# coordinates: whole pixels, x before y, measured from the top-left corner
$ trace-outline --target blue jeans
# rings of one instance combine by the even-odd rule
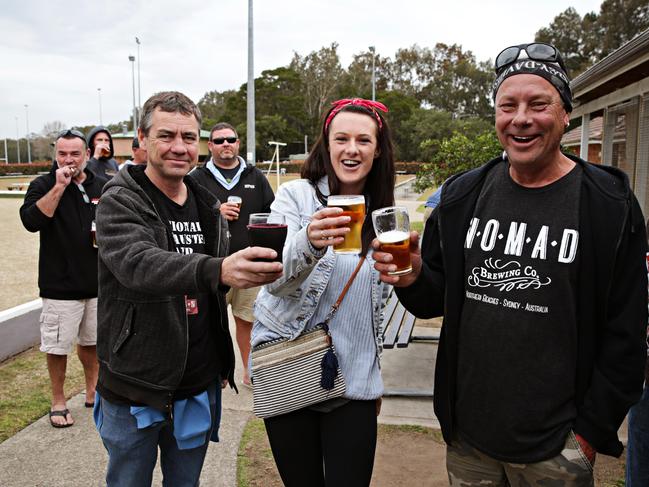
[[[625,483],[626,487],[644,487],[649,486],[649,388],[646,384],[640,402],[631,408],[628,419],[628,442],[626,456],[626,479]]]
[[[136,419],[131,414],[129,406],[112,403],[100,397],[103,419],[98,428],[100,436],[109,456],[106,478],[107,487],[137,487],[151,485],[153,471],[157,460],[158,446],[160,450],[160,462],[163,475],[163,486],[194,487],[199,485],[199,479],[209,442],[209,433],[204,444],[196,448],[185,450],[179,450],[173,432],[173,422],[168,419],[144,429],[137,429]],[[208,389],[213,419],[220,412],[221,390],[219,384]]]

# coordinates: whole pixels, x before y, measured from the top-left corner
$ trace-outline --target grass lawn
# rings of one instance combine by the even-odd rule
[[[49,377],[46,365],[46,356],[35,347],[0,364],[0,443],[49,412],[51,392]],[[71,354],[68,361],[65,386],[66,396],[70,397],[84,390],[85,386],[83,371],[81,364],[75,354]]]

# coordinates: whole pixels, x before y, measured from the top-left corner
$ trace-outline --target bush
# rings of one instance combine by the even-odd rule
[[[49,172],[52,166],[52,162],[40,161],[30,164],[26,163],[12,164],[0,164],[0,176],[13,175],[15,174],[20,175],[36,175],[41,172]]]
[[[454,174],[478,167],[500,154],[502,150],[494,131],[490,130],[470,139],[466,136],[457,132],[450,138],[442,141],[431,163],[425,164],[417,174],[417,179],[415,183],[415,190],[422,192],[431,187],[437,187]]]

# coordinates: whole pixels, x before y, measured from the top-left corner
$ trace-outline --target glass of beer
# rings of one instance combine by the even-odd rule
[[[410,231],[409,216],[406,208],[402,207],[388,207],[372,211],[372,218],[375,232],[380,243],[381,251],[390,253],[393,257],[393,263],[397,266],[397,270],[387,273],[391,275],[401,275],[406,274],[412,271],[409,247],[410,245],[409,239]]]
[[[282,262],[283,249],[287,234],[287,225],[285,221],[285,216],[271,213],[252,213],[249,218],[249,223],[247,226],[250,246],[254,246],[270,248],[277,252],[277,257],[275,260],[269,259],[260,259],[260,260],[272,262],[273,261]]]
[[[340,254],[359,254],[362,249],[362,241],[361,234],[362,228],[365,218],[365,199],[363,195],[333,195],[328,197],[327,202],[327,207],[339,207],[343,209],[342,216],[349,216],[351,220],[348,225],[351,231],[346,234],[342,243],[334,246],[334,252]]]
[[[240,210],[242,203],[242,197],[232,195],[227,197],[227,203],[236,205]],[[236,218],[237,220],[238,218],[238,214]]]

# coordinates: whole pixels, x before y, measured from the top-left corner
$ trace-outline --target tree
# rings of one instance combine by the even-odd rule
[[[55,137],[57,134],[66,129],[66,125],[60,121],[57,120],[45,123],[41,132],[42,135],[48,137]]]
[[[202,128],[208,130],[214,125],[219,122],[226,121],[234,125],[237,121],[230,121],[230,117],[228,117],[228,103],[231,98],[237,97],[237,91],[233,90],[227,90],[221,93],[215,90],[205,93],[198,103],[203,119]]]
[[[310,134],[316,134],[321,115],[334,99],[339,87],[340,80],[344,72],[341,66],[337,51],[338,43],[333,43],[328,47],[324,47],[303,57],[295,53],[289,67],[297,72],[302,82],[304,101],[304,109],[308,121]]]
[[[377,92],[377,100],[383,103],[387,106],[389,111],[385,115],[390,127],[395,147],[395,159],[399,161],[406,160],[415,160],[410,157],[411,153],[407,149],[409,142],[409,134],[408,129],[404,127],[405,122],[410,119],[413,113],[419,109],[419,103],[417,99],[398,91],[394,91]]]
[[[582,19],[573,7],[569,8],[554,18],[553,22],[548,27],[542,28],[536,33],[535,40],[552,44],[560,50],[570,74],[573,78],[618,48],[649,27],[649,2],[645,0],[605,0],[601,5],[599,14],[587,13]]]
[[[420,172],[418,172],[414,188],[418,191],[423,191],[428,188],[441,185],[444,181],[454,174],[478,167],[501,153],[502,149],[493,129],[471,138],[457,131],[449,138],[442,141],[431,163],[425,164]]]
[[[429,48],[421,48],[416,44],[408,48],[397,50],[394,60],[390,66],[388,71],[389,75],[389,87],[394,90],[398,91],[422,101],[422,94],[423,88],[433,79],[433,54]]]
[[[372,86],[372,53],[369,51],[364,51],[360,53],[353,55],[353,59],[343,76],[340,82],[337,98],[350,98],[354,97],[371,98]],[[375,82],[376,92],[387,90],[390,64],[390,59],[376,54],[374,59],[375,75]]]
[[[583,24],[582,18],[572,6],[556,16],[549,26],[541,29],[536,33],[535,40],[538,42],[543,42],[554,45],[560,52],[570,75],[575,76],[582,72],[589,67],[594,60],[592,57],[594,53],[587,50],[586,48],[588,32],[579,27]]]
[[[492,69],[489,63],[477,63],[475,57],[471,51],[463,51],[461,46],[456,44],[449,45],[438,43],[432,52],[433,57],[432,78],[422,90],[422,99],[436,109],[450,112],[457,116],[475,116],[487,118],[491,117],[493,110],[491,103],[491,85],[493,78]]]
[[[649,28],[649,2],[646,0],[605,0],[601,5],[598,21],[602,35],[600,39],[601,46],[600,59],[606,56],[633,38],[640,33]]]

